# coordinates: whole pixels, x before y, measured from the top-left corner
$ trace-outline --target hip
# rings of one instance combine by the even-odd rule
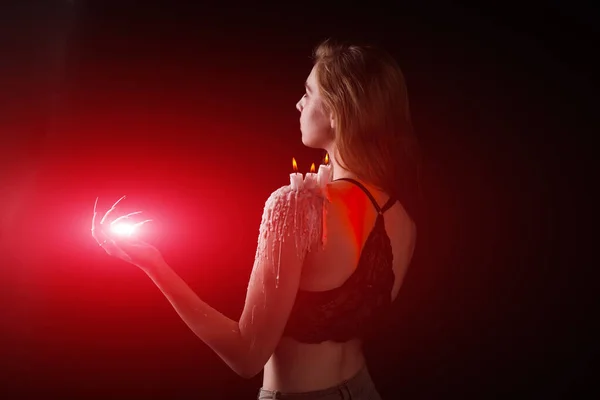
[[[374,383],[370,375],[366,364],[363,364],[362,368],[352,377],[337,384],[324,389],[301,392],[287,392],[276,390],[260,389],[257,398],[259,400],[275,399],[288,400],[382,400],[375,387]]]

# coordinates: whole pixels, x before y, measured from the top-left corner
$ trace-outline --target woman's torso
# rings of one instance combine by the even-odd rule
[[[300,285],[300,290],[313,291],[325,291],[341,286],[357,267],[361,250],[376,221],[377,211],[365,193],[355,184],[345,181],[337,181],[328,184],[328,196],[330,203],[326,224],[327,228],[327,243],[322,251],[309,253],[304,263]],[[263,388],[285,392],[303,392],[328,388],[354,376],[365,363],[361,340],[355,339],[342,343],[327,341],[317,344],[308,344],[299,342],[289,337],[283,337],[274,353],[264,367]],[[391,295],[394,300],[398,293],[413,253],[416,235],[415,226],[401,204],[397,202],[384,214],[385,228],[391,242],[393,255],[393,268],[395,279]],[[380,207],[389,199],[387,195],[369,185],[363,183],[373,196]]]

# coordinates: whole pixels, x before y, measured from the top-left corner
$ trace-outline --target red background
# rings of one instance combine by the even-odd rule
[[[317,9],[302,5],[289,10],[248,8],[223,10],[186,6],[54,2],[43,7],[21,4],[5,10],[2,82],[2,260],[0,266],[2,285],[2,398],[19,398],[16,394],[66,398],[112,398],[255,397],[261,376],[244,382],[190,332],[150,280],[136,268],[109,257],[94,243],[89,232],[94,200],[99,195],[101,210],[126,193],[121,212],[141,210],[156,222],[144,226],[144,235],[203,299],[232,318],[239,318],[252,265],[264,202],[273,190],[289,182],[292,156],[303,173],[324,154],[302,147],[296,105],[311,67],[311,47],[327,36],[367,39],[382,43],[398,60],[407,78],[413,117],[425,157],[418,248],[400,295],[393,326],[367,348],[372,374],[384,398],[433,398],[442,394],[474,399],[522,394],[528,397],[567,398],[582,388],[592,358],[584,327],[592,293],[579,287],[583,254],[575,246],[582,235],[576,221],[583,213],[578,195],[585,181],[580,172],[589,169],[580,141],[591,77],[584,50],[589,43],[586,12],[549,6],[538,12],[443,6],[403,10],[397,15],[386,9]]]

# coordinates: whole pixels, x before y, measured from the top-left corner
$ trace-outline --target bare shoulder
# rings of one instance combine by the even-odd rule
[[[352,210],[356,211],[358,209],[363,208],[368,200],[359,187],[351,182],[345,181],[334,181],[329,183],[328,183],[324,189],[324,195],[330,204],[336,210],[347,212]]]
[[[328,183],[324,189],[327,199],[331,201],[338,201],[342,200],[348,196],[358,188],[356,185],[348,181],[339,180],[337,181],[333,181]]]

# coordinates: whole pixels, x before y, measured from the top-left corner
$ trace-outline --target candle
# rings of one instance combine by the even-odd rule
[[[302,174],[297,172],[298,170],[297,164],[295,158],[293,158],[293,168],[295,172],[290,174],[290,184],[292,191],[296,191],[300,190],[303,186],[303,178]]]
[[[327,154],[326,153],[325,160],[325,164],[321,164],[319,168],[317,178],[317,182],[318,186],[322,188],[327,185],[330,181],[331,177],[331,167],[329,164],[329,159]]]
[[[317,175],[315,172],[315,164],[313,163],[310,168],[310,172],[306,174],[304,181],[304,186],[309,189],[316,188],[318,185],[317,179]]]

